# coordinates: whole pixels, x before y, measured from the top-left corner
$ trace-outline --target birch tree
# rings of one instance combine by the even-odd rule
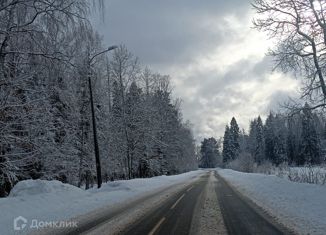
[[[55,145],[68,144],[63,138],[69,132],[63,124],[67,124],[67,117],[63,115],[62,109],[67,106],[62,98],[63,94],[59,91],[65,90],[63,79],[64,73],[70,63],[70,58],[66,53],[68,43],[67,36],[74,26],[84,23],[89,7],[86,1],[60,0],[45,1],[41,0],[5,0],[0,2],[0,131],[0,188],[5,190],[0,193],[4,195],[18,179],[40,177],[44,172],[45,163],[52,157],[56,156],[59,152]]]
[[[256,12],[256,19],[254,19],[254,24],[255,28],[268,34],[275,42],[275,46],[270,50],[269,55],[273,56],[275,60],[276,68],[280,68],[283,72],[292,72],[299,77],[303,79],[304,85],[302,89],[302,97],[309,99],[316,104],[311,109],[325,106],[326,92],[325,78],[326,52],[326,12],[325,10],[326,4],[324,0],[253,0],[253,6]]]

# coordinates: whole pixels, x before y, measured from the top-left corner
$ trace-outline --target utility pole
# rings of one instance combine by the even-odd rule
[[[111,99],[111,83],[110,79],[111,81],[110,76],[110,66],[108,62],[107,65],[107,70],[108,86],[108,96],[109,108],[109,112],[110,114],[112,110]]]
[[[101,164],[100,160],[100,156],[98,142],[97,134],[96,121],[94,104],[92,87],[91,76],[91,64],[94,58],[98,56],[111,50],[113,50],[117,48],[117,46],[112,46],[107,49],[103,51],[96,54],[90,58],[89,57],[88,64],[88,81],[89,85],[90,101],[91,106],[92,124],[93,128],[94,148],[95,158],[96,164],[97,180],[98,188],[100,188],[102,184]]]

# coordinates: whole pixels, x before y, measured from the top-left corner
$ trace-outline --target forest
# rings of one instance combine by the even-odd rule
[[[255,118],[250,124],[249,134],[238,131],[237,125],[231,123],[230,128],[226,127],[224,138],[223,162],[227,162],[237,157],[239,153],[244,154],[250,154],[256,163],[261,164],[266,161],[270,161],[273,165],[279,165],[286,162],[291,165],[299,166],[308,165],[319,165],[325,162],[325,157],[326,126],[325,117],[312,112],[307,104],[306,104],[302,112],[291,116],[287,115],[277,114],[270,113],[264,123],[260,117]],[[236,135],[232,134],[232,130],[235,130]]]
[[[103,41],[89,21],[90,12],[101,8],[102,1],[64,0],[45,1],[41,0],[29,0],[21,1],[5,0],[0,2],[0,182],[0,196],[7,196],[13,186],[19,181],[26,179],[55,179],[81,187],[89,188],[94,185],[96,178],[94,151],[99,152],[101,176],[104,180],[126,179],[184,172],[196,168],[195,145],[190,123],[183,121],[181,111],[181,101],[174,98],[168,76],[152,72],[148,67],[141,65],[138,58],[131,53],[125,46],[111,47],[112,51],[105,53],[109,45],[103,45]],[[94,148],[94,137],[98,142],[98,149]],[[90,95],[94,96],[94,103],[90,99]],[[94,121],[92,117],[92,106],[94,110]]]
[[[285,114],[270,112],[265,121],[259,116],[250,121],[249,131],[247,132],[239,127],[235,118],[233,117],[229,125],[225,126],[225,132],[223,138],[218,141],[214,138],[204,139],[201,146],[201,166],[206,167],[214,167],[219,166],[235,168],[238,170],[249,171],[253,171],[253,167],[268,164],[276,166],[282,165],[299,166],[316,166],[325,164],[326,160],[326,121],[325,116],[321,113],[313,112],[307,103],[299,113]]]

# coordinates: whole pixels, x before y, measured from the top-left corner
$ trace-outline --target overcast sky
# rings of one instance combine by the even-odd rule
[[[98,20],[95,24],[99,32],[103,35],[105,45],[125,44],[132,53],[139,57],[142,64],[147,65],[156,72],[170,75],[176,97],[182,98],[184,118],[190,120],[194,125],[195,137],[199,140],[204,137],[219,137],[223,135],[225,126],[234,115],[242,128],[248,129],[249,120],[259,115],[265,116],[271,109],[277,109],[279,103],[294,95],[298,92],[298,82],[286,75],[277,72],[271,73],[272,65],[272,59],[265,56],[268,47],[272,46],[266,36],[251,29],[253,14],[249,0],[164,0],[160,1],[150,0],[105,0],[106,7],[104,21]]]

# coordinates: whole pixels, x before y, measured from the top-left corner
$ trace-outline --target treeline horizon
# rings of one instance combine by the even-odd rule
[[[235,116],[233,117],[229,125],[226,126],[223,138],[217,141],[214,137],[202,140],[201,149],[201,157],[200,166],[208,167],[227,166],[232,162],[237,160],[245,164],[254,163],[258,165],[264,164],[268,162],[276,166],[283,164],[298,166],[311,165],[309,166],[326,164],[326,117],[321,113],[313,112],[307,103],[302,109],[290,114],[270,112],[265,121],[259,116],[251,120],[248,132],[238,126]]]

